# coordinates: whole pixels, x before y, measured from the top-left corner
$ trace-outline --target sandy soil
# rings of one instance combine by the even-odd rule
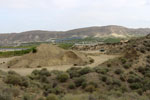
[[[43,66],[48,66],[65,65],[72,65],[70,64],[85,65],[90,64],[91,58],[87,57],[84,53],[79,52],[70,50],[65,50],[54,45],[45,44],[41,44],[41,45],[37,47],[37,52],[35,53],[30,53],[22,56],[18,59],[14,59],[9,62],[8,65],[9,66],[12,68],[36,68],[40,66],[45,67]]]
[[[0,58],[0,68],[3,67],[5,67],[5,64],[10,61],[16,58],[20,58],[18,57],[11,57],[7,58]]]
[[[110,55],[100,54],[95,56],[91,55],[88,56],[94,59],[94,63],[86,65],[86,66],[93,67],[94,67],[100,64],[104,63],[104,62],[117,57],[119,56],[115,55]],[[22,75],[29,75],[33,70],[38,69],[40,70],[42,68],[6,68],[5,66],[5,69],[3,65],[4,65],[6,64],[1,64],[0,66],[0,70],[6,71],[6,72],[10,70],[16,71],[18,73]],[[45,67],[43,68],[47,68],[49,70],[59,70],[64,71],[74,66],[72,65],[64,65],[62,66],[57,66]],[[15,58],[16,57],[11,57],[13,58],[0,58],[0,63],[6,62],[4,63],[6,63],[11,60]],[[92,53],[98,53],[97,51],[94,52],[94,50]],[[78,67],[86,67],[84,66],[75,66]],[[89,52],[91,53],[91,51]]]

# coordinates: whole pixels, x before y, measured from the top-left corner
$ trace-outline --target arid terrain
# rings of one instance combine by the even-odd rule
[[[7,34],[1,33],[0,36],[0,46],[6,46],[17,45],[22,43],[37,42],[48,42],[54,39],[65,39],[74,37],[78,38],[93,37],[111,37],[124,38],[128,38],[138,36],[144,36],[150,33],[150,29],[148,28],[138,28],[138,29],[123,27],[124,26],[110,25],[109,26],[105,26],[99,27],[99,26],[83,28],[75,29],[67,31],[51,31],[37,30],[22,32],[18,34],[19,33],[11,33]]]
[[[9,58],[0,58],[0,65],[1,63],[0,68],[0,70],[6,71],[6,72],[11,70],[14,71],[15,71],[21,75],[27,75],[31,74],[33,70],[37,69],[39,70],[43,68],[47,68],[49,71],[56,70],[65,71],[70,68],[74,66],[73,64],[61,65],[45,66],[44,66],[41,68],[28,68],[20,67],[22,68],[17,67],[16,69],[16,67],[12,68],[8,68],[8,64],[9,62],[15,60],[15,59],[19,59],[22,57],[11,57]],[[81,67],[83,68],[88,66],[90,67],[94,67],[99,65],[100,64],[104,63],[104,62],[114,58],[119,57],[119,55],[113,55],[101,54],[98,50],[96,51],[81,51],[82,53],[87,54],[87,56],[93,59],[94,61],[93,63],[89,64],[82,66],[84,65],[80,66],[76,65],[75,67]]]
[[[0,97],[8,99],[1,99],[4,100],[149,100],[150,90],[150,41],[150,35],[142,37],[134,38],[124,42],[112,43],[98,44],[83,45],[85,44],[73,46],[68,48],[68,45],[61,46],[52,44],[42,44],[32,48],[20,51],[16,51],[0,52],[0,83],[2,87],[0,91],[1,92]],[[67,49],[63,49],[64,46],[67,46]]]

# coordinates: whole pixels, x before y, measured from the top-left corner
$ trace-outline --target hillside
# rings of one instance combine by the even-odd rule
[[[12,33],[6,34],[8,33],[2,34],[0,34],[0,45],[7,45],[23,43],[30,42],[43,42],[48,41],[53,38],[60,38],[77,37],[109,37],[107,36],[115,37],[119,37],[123,38],[142,35],[148,35],[146,34],[150,33],[150,29],[148,28],[144,28],[136,29],[128,28],[120,26],[110,25],[111,26],[94,27],[83,28],[77,29],[66,31],[44,31],[38,30],[32,31],[28,31],[20,33]]]
[[[0,100],[15,100],[150,100],[150,55],[150,35],[147,36],[131,40],[122,46],[122,50],[115,52],[109,52],[115,54],[121,53],[117,58],[112,59],[94,67],[88,66],[90,67],[84,67],[82,68],[73,66],[75,67],[70,68],[66,71],[60,71],[56,70],[50,71],[44,68],[43,69],[35,70],[28,76],[22,76],[12,71],[7,72],[0,71],[0,82],[1,86],[0,93]],[[57,56],[62,55],[66,52],[68,52],[63,50],[56,47],[47,47],[47,43],[38,47],[36,53],[23,56],[17,60],[18,66],[20,62],[30,61],[34,63],[38,59],[44,59],[42,62],[47,58],[52,60],[58,58]],[[119,47],[121,45],[115,44],[114,49]],[[69,52],[69,57],[74,53]],[[24,64],[20,66],[27,65]],[[67,58],[67,56],[64,57]]]

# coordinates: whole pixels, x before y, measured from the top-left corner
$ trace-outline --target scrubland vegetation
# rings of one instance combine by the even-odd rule
[[[110,65],[106,66],[100,66],[93,68],[86,67],[84,68],[79,68],[73,67],[69,69],[65,72],[55,70],[53,71],[48,71],[47,69],[35,70],[30,74],[32,75],[25,76],[21,76],[15,72],[11,71],[7,73],[1,71],[0,74],[1,85],[0,94],[0,100],[148,100],[150,99],[149,95],[150,85],[149,75],[148,72],[150,71],[150,67],[149,66],[141,67],[138,68],[134,71],[126,70],[124,67],[115,69]]]
[[[0,57],[6,57],[19,56],[30,53],[31,52],[35,53],[37,51],[36,48],[37,47],[33,47],[28,49],[16,51],[12,51],[0,52]]]
[[[56,70],[50,71],[44,68],[40,70],[34,70],[30,75],[26,76],[22,76],[16,73],[17,72],[10,71],[7,73],[0,71],[0,100],[150,100],[150,52],[149,54],[150,48],[150,35],[147,36],[140,39],[129,41],[127,45],[124,46],[122,52],[118,52],[122,55],[118,58],[112,59],[92,68],[88,67],[81,68],[79,67],[73,67],[65,71],[60,71]],[[38,51],[35,48],[30,50],[34,53]],[[63,45],[63,47],[70,47],[67,45]],[[57,49],[52,49],[55,50]]]

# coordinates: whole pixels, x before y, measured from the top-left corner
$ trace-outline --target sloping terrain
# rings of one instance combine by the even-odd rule
[[[60,48],[53,45],[45,44],[40,45],[37,49],[37,52],[35,53],[30,53],[19,58],[14,59],[8,63],[8,66],[11,67],[18,67],[16,68],[23,67],[29,68],[33,67],[31,68],[40,67],[46,67],[60,65],[85,65],[89,63],[92,59],[89,58],[85,55],[81,53],[70,51],[65,50]]]
[[[78,67],[73,67],[65,71],[48,71],[47,69],[35,70],[30,75],[26,76],[22,76],[12,71],[10,71],[7,73],[0,71],[0,82],[1,86],[0,93],[0,98],[7,98],[7,100],[19,100],[23,97],[23,100],[77,100],[149,100],[150,98],[149,93],[150,95],[150,39],[150,35],[146,35],[148,36],[142,38],[131,40],[125,45],[123,47],[121,51],[117,53],[123,54],[117,58],[112,59],[94,67],[95,68],[86,67],[82,68]],[[65,55],[65,59],[68,57],[78,58],[79,56],[76,56],[69,52],[58,48],[54,46],[41,45],[37,49],[37,53],[24,56],[19,59],[18,58],[18,62],[23,60],[28,57],[28,59],[34,62],[33,58],[34,59],[41,59],[50,58],[47,56],[51,55],[53,59],[59,58],[58,54],[62,53],[63,54],[67,54],[67,57]],[[120,45],[116,46],[117,49]],[[43,58],[43,54],[44,56],[46,58]],[[77,55],[79,54],[74,52]],[[44,55],[42,51],[44,51]]]
[[[144,28],[136,29],[128,28],[120,26],[110,25],[111,26],[94,27],[83,28],[77,29],[66,31],[42,31],[38,30],[34,31],[28,31],[20,33],[4,34],[0,34],[0,45],[7,45],[23,43],[30,42],[43,42],[48,41],[53,38],[60,38],[83,37],[109,37],[107,36],[115,37],[124,38],[128,37],[146,35],[150,33],[150,29],[148,28]]]

